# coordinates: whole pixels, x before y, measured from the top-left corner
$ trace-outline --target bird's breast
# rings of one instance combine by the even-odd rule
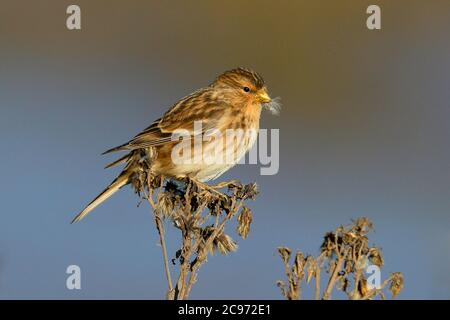
[[[261,105],[248,105],[240,108],[235,107],[229,110],[223,117],[215,129],[201,136],[196,136],[191,141],[185,142],[184,146],[181,145],[162,148],[153,168],[156,171],[166,175],[179,176],[189,176],[204,181],[215,179],[238,163],[252,147],[256,141],[258,134],[261,109]]]

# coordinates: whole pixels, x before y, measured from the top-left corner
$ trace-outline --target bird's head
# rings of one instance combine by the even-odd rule
[[[229,99],[233,104],[237,104],[241,103],[245,105],[250,104],[255,104],[260,105],[274,114],[278,114],[280,107],[279,99],[273,99],[269,96],[267,88],[263,79],[258,73],[248,69],[242,68],[237,68],[223,73],[213,82],[211,86],[216,89]]]

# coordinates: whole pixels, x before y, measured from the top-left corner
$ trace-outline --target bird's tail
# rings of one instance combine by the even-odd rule
[[[95,208],[102,203],[111,196],[122,187],[130,182],[130,177],[132,173],[131,170],[125,170],[103,191],[91,202],[73,219],[71,223],[77,222],[82,219]]]

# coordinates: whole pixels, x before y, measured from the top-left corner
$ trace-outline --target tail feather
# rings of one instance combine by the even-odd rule
[[[114,152],[128,150],[130,150],[125,147],[129,144],[128,143],[124,143],[126,144],[123,144],[119,146],[109,149],[103,152],[102,155],[103,155]]]
[[[82,219],[95,208],[111,196],[120,189],[120,188],[129,183],[129,178],[131,173],[127,171],[124,171],[104,190],[91,202],[73,219],[71,223],[77,222]]]
[[[131,154],[129,153],[124,156],[110,163],[106,166],[105,165],[105,169],[111,168],[112,167],[126,162],[131,158]]]

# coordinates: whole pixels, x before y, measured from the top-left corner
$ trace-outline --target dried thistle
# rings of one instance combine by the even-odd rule
[[[287,277],[289,281],[287,285],[282,281],[276,282],[286,299],[301,298],[301,283],[306,269],[306,284],[310,283],[313,278],[315,279],[315,299],[330,299],[334,288],[345,293],[349,299],[373,299],[377,297],[385,298],[383,290],[388,284],[393,297],[397,296],[403,287],[404,283],[402,274],[398,272],[392,273],[390,277],[377,288],[370,287],[364,275],[369,262],[380,268],[384,265],[381,249],[377,247],[369,247],[369,241],[367,236],[373,228],[372,222],[366,217],[355,219],[352,224],[347,226],[339,226],[335,231],[326,233],[320,247],[320,255],[316,258],[308,255],[305,260],[302,253],[298,251],[291,272],[289,265],[291,250],[286,247],[279,247],[278,251],[284,263]],[[322,292],[320,288],[321,269],[328,274],[327,284]]]
[[[384,265],[384,261],[381,253],[381,249],[376,247],[373,247],[369,249],[369,255],[368,257],[370,262],[379,267],[381,267]]]
[[[230,236],[223,233],[219,235],[218,235],[213,242],[215,247],[217,247],[218,251],[222,254],[228,254],[228,253],[236,251],[238,247],[236,243]]]
[[[246,239],[250,231],[250,227],[253,217],[252,218],[252,213],[250,209],[246,207],[243,207],[237,219],[238,223],[237,229],[237,233],[244,239]]]
[[[401,291],[403,289],[404,283],[403,275],[399,272],[394,272],[396,273],[392,273],[390,281],[390,285],[389,289],[392,294],[392,297],[395,298]]]
[[[358,282],[357,287],[358,293],[360,297],[367,297],[365,296],[369,293],[370,289],[368,286],[367,281],[363,276]]]
[[[291,250],[289,248],[285,247],[279,247],[278,250],[279,254],[281,257],[284,263],[287,264],[289,263],[290,256],[291,254]]]
[[[174,211],[175,207],[174,207],[177,202],[173,195],[168,192],[163,192],[158,195],[157,203],[160,210],[160,211],[165,218],[170,218]]]
[[[243,185],[235,181],[223,183],[216,186],[211,186],[189,179],[179,180],[167,180],[162,177],[149,174],[148,171],[143,170],[136,174],[132,183],[137,194],[143,194],[153,209],[155,222],[160,238],[169,290],[167,294],[167,299],[187,299],[192,288],[197,279],[198,270],[207,260],[208,255],[216,252],[227,254],[237,250],[237,244],[225,231],[226,224],[239,212],[238,221],[238,234],[245,239],[249,234],[252,215],[251,210],[244,206],[244,201],[255,198],[258,192],[256,184]],[[181,233],[182,243],[174,258],[170,260],[173,265],[178,265],[179,275],[175,285],[172,281],[168,255],[165,243],[165,231],[162,219],[169,219]],[[227,188],[229,192],[221,192],[217,190]]]
[[[277,285],[280,289],[283,295],[289,300],[297,300],[300,298],[301,290],[301,283],[304,278],[305,274],[305,270],[307,259],[305,259],[303,254],[299,251],[296,253],[292,267],[290,266],[289,262],[292,252],[290,248],[284,247],[279,247],[278,252],[280,256],[283,261],[285,268],[285,273],[288,279],[288,285],[282,281],[277,281]]]
[[[304,254],[299,251],[298,251],[295,257],[293,268],[293,271],[295,275],[299,278],[303,278],[304,274],[305,260],[303,255]]]

